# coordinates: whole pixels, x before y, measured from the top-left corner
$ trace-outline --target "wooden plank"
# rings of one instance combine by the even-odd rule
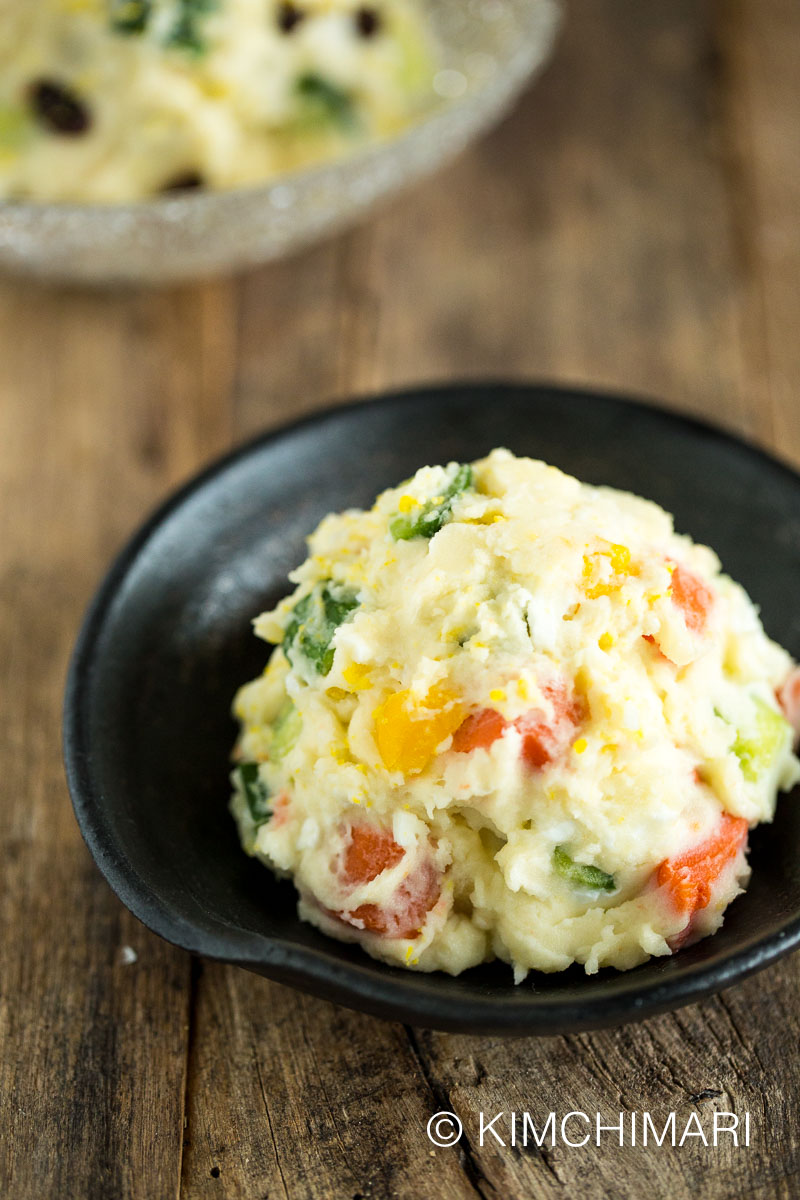
[[[487,1196],[551,1197],[569,1195],[637,1200],[644,1195],[690,1200],[699,1195],[724,1198],[779,1194],[777,1184],[800,1173],[800,1137],[794,1117],[798,1096],[796,1072],[775,1072],[785,1046],[797,1042],[800,1021],[792,998],[799,979],[796,955],[786,966],[749,981],[715,999],[659,1018],[613,1031],[557,1039],[505,1041],[424,1033],[418,1035],[430,1070],[470,1134]],[[750,1116],[750,1147],[720,1135],[718,1147],[704,1145],[693,1123],[683,1145],[673,1145],[671,1132],[662,1146],[642,1146],[643,1114],[648,1111],[660,1136],[674,1111],[677,1143],[681,1140],[693,1111],[709,1143],[713,1139],[713,1111]],[[510,1145],[510,1112],[530,1112],[541,1134],[551,1111],[557,1113],[556,1145],[549,1137],[540,1151],[533,1141],[514,1152]],[[562,1141],[560,1121],[571,1110],[589,1115],[593,1131],[588,1145],[572,1149]],[[477,1145],[481,1110],[487,1119],[500,1112],[507,1114],[495,1126],[506,1147],[489,1137],[483,1150]],[[566,1125],[567,1136],[574,1142],[585,1138],[588,1126],[580,1117]],[[596,1113],[604,1126],[623,1124],[623,1146],[616,1131],[602,1132],[597,1146]],[[636,1114],[637,1145],[631,1145],[631,1117]]]
[[[729,236],[727,178],[710,149],[717,134],[709,58],[714,36],[705,5],[686,0],[665,5],[599,0],[578,0],[570,5],[564,36],[552,66],[504,126],[432,184],[395,207],[371,230],[372,254],[386,282],[381,292],[377,353],[386,382],[463,374],[556,378],[642,393],[747,432],[751,418],[741,396],[741,356],[735,249]]]
[[[340,391],[338,363],[341,315],[338,308],[342,287],[342,262],[348,241],[346,236],[281,263],[243,276],[239,285],[239,334],[236,370],[236,431],[239,438],[260,431],[266,426],[288,421],[317,406]]]
[[[0,638],[4,718],[0,725],[3,801],[0,811],[0,841],[6,851],[0,905],[3,969],[0,973],[0,1193],[14,1200],[40,1200],[52,1196],[119,1198],[178,1194],[190,988],[188,958],[151,935],[121,908],[88,858],[69,806],[61,762],[59,729],[64,673],[81,612],[109,556],[152,504],[228,438],[226,313],[229,309],[228,286],[146,296],[52,292],[7,280],[0,287]]]
[[[739,249],[742,283],[742,327],[745,350],[745,390],[759,419],[761,435],[785,457],[800,464],[800,339],[796,336],[800,317],[800,241],[797,222],[800,211],[800,156],[797,151],[800,104],[800,21],[794,0],[736,0],[720,7],[720,42],[723,58],[721,105],[725,121],[725,146],[734,202],[734,227]]]
[[[195,1198],[307,1197],[315,1199],[447,1195],[456,1200],[470,1200],[475,1191],[461,1170],[457,1152],[435,1154],[425,1137],[425,1126],[436,1106],[402,1026],[381,1022],[311,998],[229,967],[207,963],[200,978],[192,1050],[183,1195]]]

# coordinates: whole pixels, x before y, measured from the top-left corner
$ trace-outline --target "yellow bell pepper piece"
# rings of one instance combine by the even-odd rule
[[[421,771],[434,757],[438,746],[460,726],[466,714],[466,709],[455,694],[443,688],[432,688],[422,706],[413,704],[409,690],[392,693],[374,712],[375,736],[379,752],[387,770],[408,773]]]

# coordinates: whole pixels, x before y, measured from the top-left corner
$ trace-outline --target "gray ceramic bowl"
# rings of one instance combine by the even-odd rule
[[[430,14],[441,49],[443,78],[439,90],[457,96],[434,104],[427,117],[402,135],[334,163],[292,174],[256,188],[169,196],[125,206],[89,206],[0,203],[0,268],[62,281],[111,282],[165,282],[229,270],[277,258],[357,219],[378,199],[437,169],[501,116],[525,84],[549,56],[560,17],[558,0],[430,0]]]

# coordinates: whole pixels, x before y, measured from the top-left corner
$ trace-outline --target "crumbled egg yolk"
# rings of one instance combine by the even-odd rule
[[[350,689],[354,691],[367,690],[371,685],[371,670],[370,665],[353,662],[346,667],[342,673],[344,679]]]
[[[587,598],[595,599],[603,595],[610,595],[621,587],[625,576],[638,574],[638,566],[631,563],[631,553],[628,547],[617,543],[611,543],[608,549],[599,550],[583,557],[583,585]],[[601,563],[605,558],[611,570],[611,578],[605,578]]]

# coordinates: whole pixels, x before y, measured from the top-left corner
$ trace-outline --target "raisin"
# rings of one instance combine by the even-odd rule
[[[380,31],[381,25],[381,20],[377,11],[373,8],[367,6],[363,6],[358,9],[355,14],[355,18],[356,28],[359,35],[364,38],[370,38],[376,35]]]
[[[280,31],[287,34],[291,33],[304,19],[304,13],[299,10],[291,0],[286,0],[278,6],[277,21]]]
[[[30,103],[36,119],[52,132],[69,136],[81,135],[88,131],[91,123],[89,111],[84,103],[73,93],[63,85],[49,80],[40,80],[32,85],[30,91]]]
[[[162,186],[161,191],[165,193],[181,192],[202,189],[205,185],[205,179],[199,171],[187,170],[175,176]]]

